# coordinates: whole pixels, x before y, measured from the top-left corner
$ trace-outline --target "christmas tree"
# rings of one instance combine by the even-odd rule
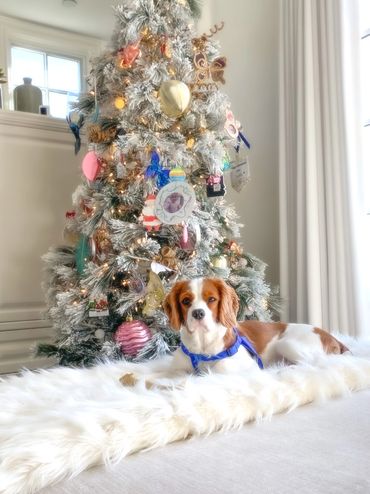
[[[88,139],[88,152],[82,160],[84,180],[73,195],[73,209],[66,214],[65,237],[70,245],[51,249],[44,257],[47,264],[46,289],[49,315],[58,333],[58,338],[54,345],[40,345],[39,353],[58,357],[62,365],[87,365],[106,358],[124,358],[137,361],[160,356],[173,350],[178,344],[178,335],[171,330],[161,306],[165,295],[176,280],[203,276],[222,277],[236,290],[240,300],[239,318],[271,319],[274,295],[264,279],[265,263],[244,252],[237,242],[240,226],[234,209],[224,201],[224,174],[230,174],[232,186],[240,192],[248,177],[247,149],[249,144],[231,110],[228,98],[220,91],[227,60],[219,55],[216,37],[222,23],[199,37],[192,26],[199,10],[196,0],[128,0],[115,9],[117,22],[110,49],[94,60],[88,81],[91,91],[81,96],[77,106],[68,120],[76,139],[75,152],[80,148],[80,130],[83,125]]]

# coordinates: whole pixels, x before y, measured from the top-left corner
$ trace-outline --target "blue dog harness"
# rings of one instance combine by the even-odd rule
[[[187,349],[183,343],[181,343],[181,348],[184,353],[190,358],[194,371],[197,372],[199,371],[198,367],[200,362],[208,362],[221,360],[225,358],[230,357],[236,354],[242,345],[256,361],[260,369],[264,368],[262,360],[257,352],[253,346],[246,337],[240,335],[238,331],[234,327],[234,332],[236,339],[232,346],[225,350],[215,355],[211,355],[197,354],[191,352]]]

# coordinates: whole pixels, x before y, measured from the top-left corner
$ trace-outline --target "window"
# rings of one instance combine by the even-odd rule
[[[81,89],[81,60],[76,58],[71,58],[41,51],[24,48],[20,46],[11,46],[11,56],[9,85],[10,95],[12,95],[15,87],[19,85],[23,84],[23,78],[28,77],[32,79],[32,84],[40,88],[42,92],[43,105],[49,106],[50,115],[64,119],[70,108],[70,103],[76,100]]]
[[[8,83],[2,85],[3,105],[2,109],[6,111],[14,110],[13,97],[14,88],[18,85],[23,84],[23,77],[31,77],[33,84],[41,89],[43,96],[43,103],[51,108],[51,113],[53,117],[65,118],[68,109],[68,103],[76,99],[78,93],[86,91],[86,79],[90,69],[89,60],[105,48],[106,42],[102,40],[84,35],[5,16],[0,15],[0,65],[4,70]],[[30,118],[25,113],[16,115],[19,120],[24,116],[28,122],[34,121],[34,125],[41,119]]]

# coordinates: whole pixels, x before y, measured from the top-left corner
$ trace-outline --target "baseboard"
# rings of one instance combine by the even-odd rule
[[[10,330],[9,323],[0,323],[0,374],[17,372],[23,368],[32,369],[48,367],[55,364],[55,360],[42,357],[35,357],[34,352],[37,344],[43,342],[51,342],[54,338],[55,333],[49,322],[42,320],[37,321],[21,321],[16,329],[17,322],[13,322],[13,326]]]

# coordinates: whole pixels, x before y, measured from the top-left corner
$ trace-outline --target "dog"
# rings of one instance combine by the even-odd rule
[[[177,377],[191,372],[200,373],[209,370],[220,373],[242,373],[279,362],[294,364],[300,362],[312,363],[324,354],[342,354],[349,351],[347,347],[326,331],[307,324],[288,324],[280,322],[262,322],[253,320],[237,321],[239,302],[237,295],[233,288],[220,279],[210,278],[198,278],[177,282],[166,297],[163,306],[172,328],[181,334],[181,345],[174,353],[168,369],[150,378],[147,388],[153,386],[153,377]],[[133,385],[138,381],[134,374],[127,374],[120,379],[124,385]]]

